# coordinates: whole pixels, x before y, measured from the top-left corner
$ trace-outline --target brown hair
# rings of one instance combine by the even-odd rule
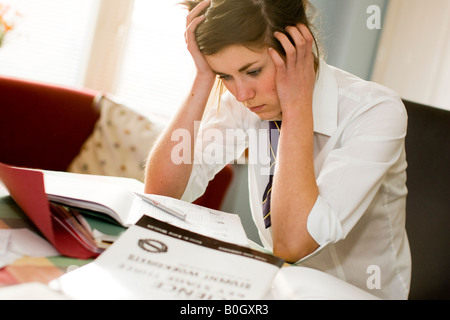
[[[314,49],[315,65],[317,70],[319,62],[319,46],[310,21],[311,6],[308,0],[212,0],[210,7],[200,14],[205,14],[205,21],[197,27],[196,34],[197,43],[202,53],[206,55],[211,55],[220,51],[229,45],[240,44],[245,46],[250,49],[260,49],[264,47],[271,47],[278,51],[280,54],[285,55],[284,49],[273,34],[277,31],[285,33],[285,28],[300,23],[304,24],[310,31],[314,38]],[[187,7],[190,11],[203,1],[195,0],[185,0],[181,4]]]

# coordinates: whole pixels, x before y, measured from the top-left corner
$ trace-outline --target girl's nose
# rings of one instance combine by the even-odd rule
[[[254,98],[255,94],[255,90],[250,86],[246,84],[242,83],[236,83],[236,99],[240,102],[242,103],[248,100],[250,100]]]

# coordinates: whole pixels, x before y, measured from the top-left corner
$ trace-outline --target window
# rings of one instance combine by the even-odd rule
[[[121,71],[118,76],[118,81],[116,95],[124,101],[128,106],[143,112],[150,111],[165,116],[173,115],[181,103],[190,88],[194,72],[193,62],[186,48],[184,38],[185,24],[187,11],[181,6],[177,5],[181,0],[150,1],[146,0],[135,0],[128,41]]]
[[[0,0],[4,4],[9,4],[22,15],[17,22],[14,31],[8,34],[7,42],[0,50],[0,74],[50,83],[78,87],[85,87],[112,94],[128,106],[145,114],[149,112],[161,116],[166,119],[174,114],[184,99],[190,88],[195,72],[193,61],[186,48],[184,37],[187,10],[178,4],[181,0],[150,1],[146,0]]]
[[[88,51],[91,41],[91,35],[98,7],[98,0],[0,0],[4,4],[9,4],[13,10],[17,10],[21,15],[16,22],[13,32],[9,33],[4,44],[0,49],[0,73],[4,75],[70,86],[82,86],[84,81],[84,74],[88,56]]]

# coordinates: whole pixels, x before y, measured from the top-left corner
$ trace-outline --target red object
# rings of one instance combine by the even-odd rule
[[[85,90],[80,90],[5,77],[0,77],[0,162],[17,166],[59,171],[65,171],[73,159],[79,152],[82,145],[92,132],[96,122],[99,117],[99,113],[94,104],[96,92]]]
[[[45,193],[44,180],[42,172],[11,167],[0,163],[0,179],[9,191],[10,194],[19,206],[27,215],[50,243],[54,246],[57,251],[63,255],[74,258],[81,259],[95,258],[99,254],[91,251],[87,248],[71,234],[67,230],[59,221],[55,219],[50,210],[48,199]]]
[[[219,172],[209,184],[203,195],[194,202],[195,204],[217,210],[220,210],[226,195],[227,190],[228,190],[233,178],[234,173],[232,165],[227,165]]]

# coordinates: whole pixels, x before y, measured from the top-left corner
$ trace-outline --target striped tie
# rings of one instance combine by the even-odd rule
[[[265,191],[263,195],[263,200],[262,204],[263,210],[263,216],[266,229],[271,226],[270,207],[270,203],[272,187],[272,184],[275,167],[277,150],[278,146],[278,141],[281,128],[281,121],[270,121],[269,124],[269,136],[270,158],[271,158],[270,163],[270,172],[269,181]]]

